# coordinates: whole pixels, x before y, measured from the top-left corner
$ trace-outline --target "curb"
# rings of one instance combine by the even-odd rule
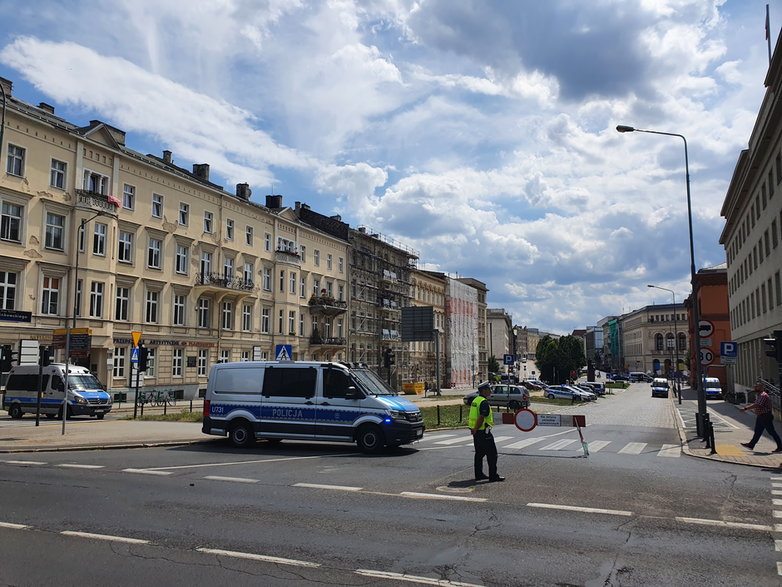
[[[27,453],[64,452],[87,451],[92,451],[114,449],[149,448],[155,447],[178,446],[184,446],[207,442],[214,440],[216,438],[206,438],[205,439],[174,441],[144,442],[135,442],[127,444],[111,444],[72,446],[37,448],[22,448],[0,449],[0,454]]]

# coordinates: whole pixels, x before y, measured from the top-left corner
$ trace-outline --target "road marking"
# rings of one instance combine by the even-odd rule
[[[74,464],[65,463],[56,465],[58,467],[65,468],[88,469],[100,469],[105,467],[100,465],[78,464]]]
[[[609,445],[612,442],[610,441],[599,440],[601,441],[594,441],[588,442],[589,452],[591,453],[595,453],[599,451],[603,448]]]
[[[774,510],[772,513],[772,517],[777,518],[782,518],[782,511]]]
[[[430,578],[397,573],[362,569],[356,569],[354,573],[364,576],[395,580],[430,585],[434,585],[450,587],[481,587],[480,585],[461,582],[455,582],[442,579]]]
[[[681,453],[681,449],[680,445],[676,444],[663,444],[661,449],[657,454],[657,456],[662,457],[680,457]]]
[[[108,535],[90,533],[73,531],[63,531],[59,534],[86,538],[102,540],[136,544],[149,544],[151,541],[140,539],[136,539],[127,537]]]
[[[507,440],[510,440],[516,437],[512,436],[498,436],[500,437],[495,437],[495,443],[499,442],[503,442]]]
[[[633,442],[626,444],[623,448],[618,451],[618,454],[640,454],[644,449],[647,445],[647,443]]]
[[[141,474],[154,475],[164,476],[173,474],[171,472],[151,469],[142,469],[128,468],[121,471],[125,472]]]
[[[561,450],[572,444],[576,442],[576,439],[561,439],[553,443],[541,448],[540,450],[545,451],[551,450],[552,451],[557,450]]]
[[[462,501],[481,502],[486,502],[487,498],[481,498],[457,496],[435,494],[412,492],[401,492],[400,495],[406,497],[417,499],[427,499],[450,500]]]
[[[536,438],[530,438],[526,439],[504,446],[503,449],[515,449],[524,448],[532,445],[547,439],[546,437],[540,437]]]
[[[462,442],[466,442],[467,438],[463,437],[455,437],[457,438],[453,438],[445,440],[440,440],[435,442],[435,444],[442,445],[451,445],[456,444]]]
[[[292,487],[297,487],[319,489],[328,489],[346,491],[360,491],[364,488],[359,487],[345,486],[322,484],[298,483],[294,483]]]
[[[196,548],[196,551],[208,554],[212,554],[220,556],[227,556],[235,558],[247,559],[286,565],[315,568],[322,566],[313,562],[262,555],[258,554],[207,548]]]
[[[782,499],[772,499],[772,504],[776,506],[778,506],[782,505]]]
[[[26,529],[30,528],[30,526],[19,524],[4,522],[0,522],[0,527],[10,529]]]
[[[593,513],[613,515],[628,516],[635,515],[630,511],[583,507],[557,504],[531,503],[525,504],[529,507],[548,509],[552,509],[581,512],[586,513]]]
[[[4,460],[6,461],[2,461],[7,464],[26,465],[45,465],[48,463],[44,462],[35,461],[15,460]]]
[[[775,540],[775,550],[778,551],[782,551],[782,540]]]
[[[423,437],[419,442],[432,441],[441,440],[449,438],[453,438],[454,434],[441,434],[430,434]]]
[[[169,471],[185,469],[206,468],[211,467],[269,463],[301,460],[318,459],[324,456],[340,457],[347,456],[355,456],[356,453],[341,453],[343,454],[323,455],[296,457],[270,458],[265,459],[253,460],[207,463],[188,465],[162,467],[143,469],[133,469],[132,472],[149,471]]]
[[[771,531],[773,530],[772,526],[734,522],[730,522],[719,520],[702,519],[683,517],[675,517],[675,520],[680,522],[724,527],[748,529],[762,531]]]
[[[777,490],[772,490],[772,495],[782,495],[782,490],[776,489]]]
[[[782,563],[777,562],[777,570],[779,575],[782,575]]]
[[[218,476],[205,476],[204,479],[210,480],[231,482],[244,483],[256,483],[260,481],[257,479],[241,478]]]
[[[778,475],[773,475],[769,477],[771,481],[782,481],[782,476]]]
[[[743,456],[746,454],[744,451],[733,445],[716,445],[715,449],[716,453],[722,456]]]

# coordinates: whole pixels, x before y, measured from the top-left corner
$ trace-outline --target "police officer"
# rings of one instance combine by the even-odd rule
[[[478,387],[478,394],[471,404],[468,423],[473,438],[475,450],[474,461],[475,481],[488,479],[492,483],[506,480],[497,473],[497,449],[491,431],[493,423],[493,416],[490,405],[487,399],[491,394],[491,388],[489,382],[483,382]],[[489,469],[488,478],[483,472],[483,459],[485,455]]]

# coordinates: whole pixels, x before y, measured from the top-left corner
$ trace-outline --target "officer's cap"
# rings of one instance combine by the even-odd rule
[[[479,392],[485,389],[491,390],[491,386],[490,386],[489,382],[483,382],[478,385],[478,390]]]

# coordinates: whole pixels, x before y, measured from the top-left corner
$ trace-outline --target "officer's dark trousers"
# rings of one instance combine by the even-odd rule
[[[483,458],[486,457],[489,470],[489,476],[493,477],[497,476],[497,463],[498,457],[495,442],[490,430],[478,430],[473,436],[475,450],[474,463],[475,478],[483,476]]]
[[[778,449],[782,449],[782,441],[775,429],[774,424],[773,414],[768,413],[766,414],[758,415],[756,418],[754,433],[752,440],[748,443],[753,447],[758,442],[764,430],[766,430],[776,443]]]

